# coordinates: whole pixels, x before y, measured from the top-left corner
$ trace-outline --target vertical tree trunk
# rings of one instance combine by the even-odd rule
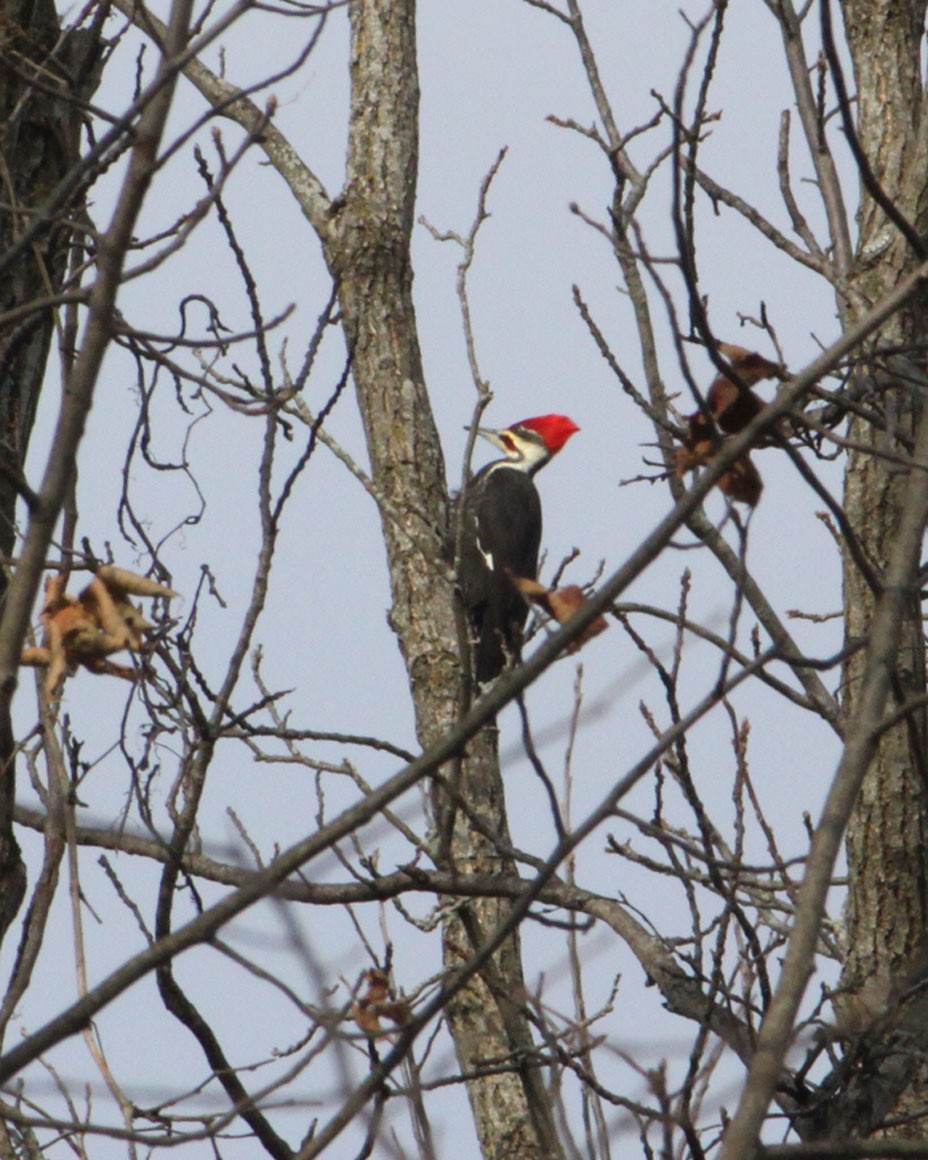
[[[468,1082],[468,1092],[485,1157],[494,1160],[528,1160],[560,1157],[562,1153],[524,1007],[526,996],[521,959],[521,942],[517,932],[504,943],[485,971],[452,998],[445,1011],[463,1073],[476,1076]],[[436,812],[450,824],[450,847],[446,867],[460,873],[485,877],[518,875],[513,859],[500,855],[496,846],[511,847],[498,759],[497,732],[492,725],[471,741],[456,773],[450,777],[454,799],[465,806],[450,813],[444,807],[448,799],[436,792]],[[512,904],[506,899],[478,898],[457,906],[446,919],[443,934],[443,960],[449,969],[457,968],[506,917]]]
[[[7,254],[40,212],[48,195],[76,160],[79,152],[79,122],[71,95],[89,96],[94,86],[95,33],[78,33],[63,41],[53,0],[0,0],[0,153],[3,169],[3,200],[12,204],[0,213],[0,254]],[[45,372],[55,321],[55,310],[46,305],[0,327],[0,557],[11,557],[15,542],[15,512],[26,453]],[[67,268],[70,232],[61,215],[0,272],[0,312],[4,313],[50,297],[61,288]],[[16,914],[25,891],[25,872],[13,830],[12,813],[15,792],[14,743],[8,711],[0,708],[0,939]],[[0,573],[0,594],[6,591],[6,573]]]
[[[848,954],[842,981],[855,1025],[866,1028],[879,1019],[897,1028],[905,1016],[897,997],[923,946],[928,898],[928,764],[924,705],[917,705],[882,738],[846,836],[850,882],[847,912]],[[924,237],[928,225],[925,104],[919,61],[926,6],[923,0],[887,4],[881,0],[844,0],[843,11],[857,86],[858,135],[875,176],[891,200]],[[907,472],[883,455],[910,456],[914,430],[924,405],[928,319],[925,299],[918,300],[894,317],[879,334],[859,372],[869,391],[866,402],[886,418],[882,431],[859,417],[851,422],[844,500],[847,514],[877,578],[882,578],[900,518]],[[858,315],[895,285],[916,260],[910,246],[865,188],[859,215],[859,241],[851,289],[852,313]],[[920,595],[915,583],[894,679],[896,705],[925,695],[925,654]],[[884,1100],[875,1099],[869,1117],[873,1124],[890,1112],[895,1116],[924,1103],[928,1090],[924,1069],[917,1066],[914,1050],[901,1069],[896,1050],[896,1090]],[[848,554],[843,568],[847,642],[865,639],[873,612],[874,592]],[[844,698],[849,718],[854,714],[863,653],[857,653],[846,664]],[[876,1052],[894,1050],[886,1039]],[[922,1137],[924,1122],[916,1122],[913,1130]]]
[[[449,503],[441,447],[425,385],[414,312],[409,244],[414,218],[418,153],[418,89],[414,0],[355,0],[351,5],[352,122],[345,193],[336,203],[325,245],[328,262],[336,279],[374,479],[378,492],[392,585],[391,621],[405,658],[415,702],[419,739],[426,747],[452,727],[462,708],[461,642],[451,567]],[[455,997],[446,1014],[468,1089],[483,1154],[496,1160],[539,1160],[561,1154],[548,1101],[532,1058],[532,1038],[523,1007],[524,989],[517,936],[512,938],[486,970]],[[443,866],[466,874],[512,872],[513,865],[496,854],[492,835],[508,838],[494,730],[474,740],[452,779],[462,802],[480,818],[479,829],[470,824],[462,808],[447,810],[447,795],[436,791],[436,815],[453,816],[452,833],[436,841],[436,858]],[[508,903],[478,899],[459,909],[445,924],[445,964],[456,968],[504,916]]]

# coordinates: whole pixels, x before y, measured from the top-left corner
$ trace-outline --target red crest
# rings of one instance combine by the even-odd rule
[[[550,453],[554,454],[560,451],[572,435],[581,429],[569,417],[559,414],[549,414],[527,419],[515,424],[513,428],[524,428],[535,432],[540,435]]]

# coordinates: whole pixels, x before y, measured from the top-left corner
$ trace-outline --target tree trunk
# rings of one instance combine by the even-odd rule
[[[920,970],[928,897],[926,876],[928,789],[925,707],[915,700],[925,694],[925,654],[919,586],[914,577],[909,611],[894,677],[895,706],[916,701],[900,722],[883,736],[863,786],[846,838],[850,883],[846,913],[848,950],[842,983],[846,993],[841,1002],[852,1026],[861,1030],[872,1081],[869,1104],[856,1123],[842,1126],[866,1133],[888,1113],[896,1117],[923,1105],[928,1094],[928,1073],[915,1060],[926,1044],[906,1041],[904,1066],[900,1066],[900,1028],[911,1030],[913,1012],[903,993]],[[919,56],[926,7],[923,0],[889,4],[876,0],[845,0],[843,10],[857,86],[858,135],[873,173],[892,202],[924,238],[928,218],[925,201],[928,173],[924,135],[925,111]],[[928,347],[928,317],[922,297],[893,317],[862,356],[856,374],[868,391],[864,402],[885,417],[880,428],[857,416],[852,422],[843,503],[878,584],[883,576],[901,516],[908,471],[886,456],[911,456],[914,431],[922,410],[926,380],[924,352]],[[916,260],[911,246],[865,187],[859,216],[859,242],[850,290],[851,322],[895,285]],[[844,564],[845,637],[848,644],[866,639],[875,603],[871,585],[847,552]],[[844,706],[850,719],[854,714],[864,654],[857,652],[845,665]],[[923,1137],[923,1120],[910,1129]]]
[[[354,0],[351,6],[352,119],[346,188],[335,206],[324,246],[337,285],[388,554],[392,591],[391,621],[405,658],[414,697],[419,741],[426,747],[451,729],[463,708],[462,651],[463,641],[451,568],[449,504],[441,446],[424,381],[412,294],[410,239],[413,226],[418,155],[418,89],[414,0]],[[487,1158],[528,1160],[561,1156],[551,1112],[533,1060],[533,1044],[525,1009],[518,936],[512,937],[484,972],[460,991],[445,1012],[468,1088],[483,1153]],[[450,777],[460,798],[456,809],[442,789],[435,792],[436,814],[450,820],[450,833],[437,837],[435,858],[442,868],[468,873],[515,873],[511,860],[498,857],[494,835],[509,843],[494,729],[475,740]],[[504,917],[510,903],[489,899],[470,902],[445,922],[444,954],[449,969],[459,966]],[[479,830],[467,820],[468,807],[479,817]]]

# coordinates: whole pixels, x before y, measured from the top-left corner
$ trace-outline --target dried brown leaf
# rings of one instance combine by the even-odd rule
[[[727,472],[720,477],[718,484],[721,491],[732,501],[741,502],[753,507],[759,502],[763,489],[763,484],[760,474],[747,453],[735,462]]]
[[[80,665],[97,674],[113,675],[123,679],[136,680],[135,669],[110,662],[106,658],[112,653],[125,649],[136,651],[142,647],[144,635],[152,627],[128,598],[128,592],[151,596],[171,596],[173,592],[161,585],[123,569],[104,565],[76,599],[65,591],[66,573],[57,573],[46,582],[46,599],[40,618],[44,630],[43,647],[23,650],[20,663],[47,667],[44,686],[47,695],[52,699],[59,695],[63,678]]]
[[[717,376],[707,393],[706,404],[714,423],[701,410],[687,417],[687,432],[675,454],[675,473],[680,477],[711,462],[723,444],[723,435],[740,432],[758,415],[765,405],[749,387],[767,378],[783,378],[786,372],[782,364],[774,363],[757,353],[733,344],[719,343],[719,349],[745,385],[739,385],[724,375]],[[755,506],[761,497],[763,484],[759,473],[747,454],[740,459],[720,478],[718,486],[729,499]]]
[[[25,666],[38,667],[43,667],[49,664],[51,660],[51,653],[49,649],[42,647],[24,647],[22,651],[20,663]]]
[[[540,606],[560,624],[566,623],[587,601],[582,589],[576,585],[571,585],[562,589],[552,590],[529,578],[513,577],[514,582],[525,597]],[[576,652],[588,641],[608,628],[608,623],[601,614],[588,625],[580,636],[567,647],[566,653],[570,654]]]
[[[783,378],[786,372],[784,367],[780,364],[772,362],[761,355],[734,344],[719,343],[719,350],[746,385],[751,386],[768,378]]]
[[[104,583],[117,600],[120,594],[169,597],[176,596],[176,592],[157,582],[148,577],[144,577],[125,569],[110,565],[104,565],[97,570],[96,577]]]
[[[729,379],[720,375],[714,380],[707,397],[707,403],[712,414],[721,430],[730,434],[743,430],[760,412],[765,404],[748,388],[742,389]]]
[[[388,1019],[399,1027],[407,1022],[410,1014],[408,1002],[392,998],[387,973],[377,969],[370,969],[362,974],[362,982],[366,984],[366,989],[355,1001],[352,1007],[351,1014],[357,1024],[367,1035],[371,1036],[382,1033],[381,1018]]]

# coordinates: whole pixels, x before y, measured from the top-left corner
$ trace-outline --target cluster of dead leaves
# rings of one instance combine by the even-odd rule
[[[352,1017],[361,1029],[369,1036],[375,1036],[383,1033],[384,1029],[381,1024],[381,1019],[387,1019],[397,1026],[402,1026],[408,1021],[410,1012],[408,1003],[403,1000],[397,1000],[392,994],[387,973],[379,969],[369,969],[364,972],[361,978],[361,984],[365,989],[359,993],[351,1009]]]
[[[45,604],[40,617],[44,632],[41,647],[28,647],[23,650],[21,664],[47,668],[44,684],[45,693],[51,700],[59,696],[64,679],[81,666],[96,674],[112,675],[133,681],[136,676],[135,670],[109,661],[108,656],[123,649],[138,651],[142,648],[145,634],[153,629],[132,602],[130,596],[170,597],[177,594],[165,586],[127,570],[107,565],[98,569],[94,577],[77,599],[63,590],[68,576],[62,572],[49,578],[45,590]]]
[[[516,576],[512,576],[513,581],[526,599],[540,606],[554,619],[560,624],[566,623],[587,601],[581,588],[576,585],[570,585],[561,589],[553,590],[547,588],[535,580]],[[576,652],[597,635],[606,630],[608,624],[603,616],[599,615],[589,624],[579,636],[568,645],[565,652],[571,654]]]
[[[687,431],[681,447],[677,449],[675,466],[678,477],[709,463],[721,449],[723,435],[739,433],[755,418],[765,404],[749,388],[766,378],[783,378],[784,367],[734,344],[720,343],[719,350],[743,383],[743,387],[724,375],[719,375],[711,385],[706,400],[709,416],[700,410],[687,417]],[[763,489],[763,483],[749,453],[745,453],[719,478],[718,487],[732,500],[755,506],[759,500]]]

